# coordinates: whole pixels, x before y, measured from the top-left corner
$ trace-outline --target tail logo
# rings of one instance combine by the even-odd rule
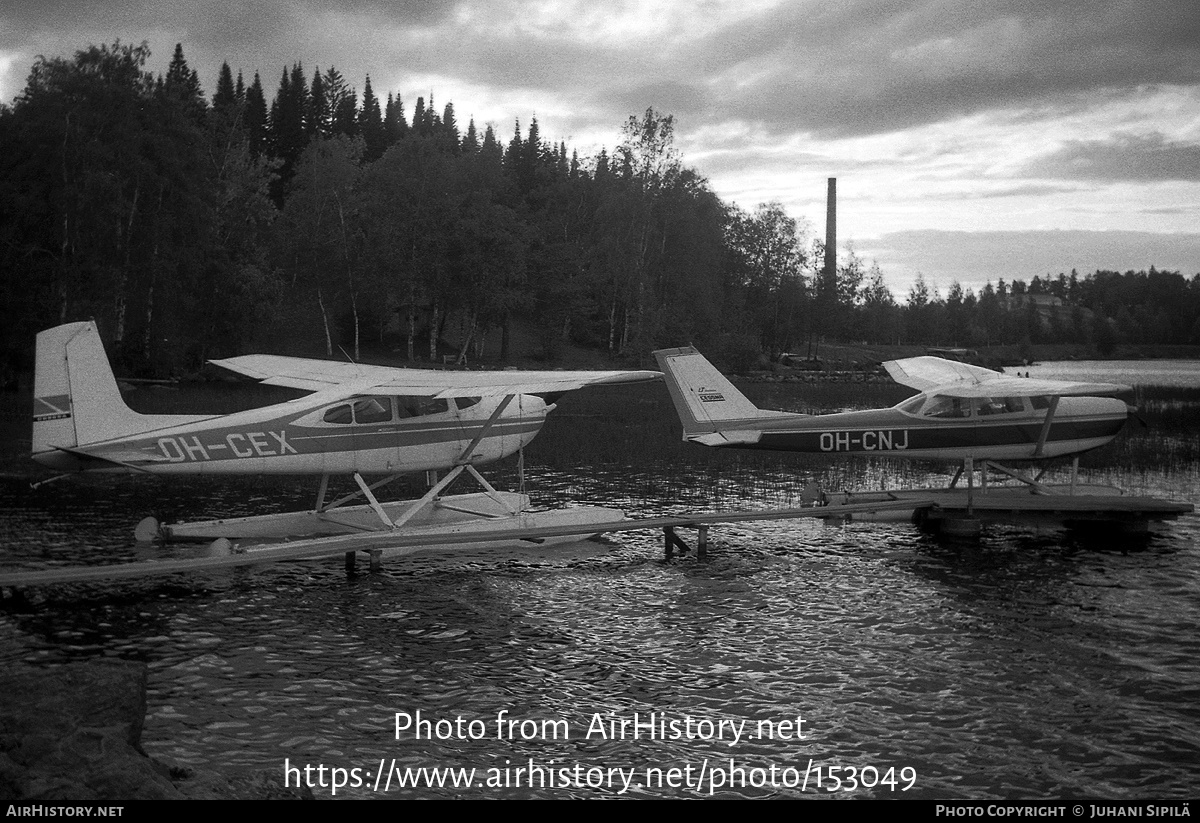
[[[58,396],[41,397],[35,398],[33,416],[35,422],[42,422],[51,420],[71,418],[71,400],[70,395],[56,395]]]
[[[706,403],[713,402],[723,402],[725,399],[722,393],[716,390],[700,387],[697,391],[698,396],[701,401]]]

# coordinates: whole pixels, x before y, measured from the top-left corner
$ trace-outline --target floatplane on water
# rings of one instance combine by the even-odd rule
[[[316,475],[321,478],[313,510],[168,525],[146,518],[137,528],[138,539],[258,540],[379,533],[434,538],[474,531],[515,530],[619,521],[625,514],[611,508],[579,507],[533,513],[527,495],[496,491],[475,467],[516,454],[537,435],[560,394],[592,385],[658,380],[655,371],[521,371],[461,372],[399,368],[255,354],[210,362],[265,384],[313,392],[299,399],[225,416],[147,415],[130,410],[122,398],[94,322],[78,322],[46,330],[37,336],[32,447],[32,459],[62,472],[129,472],[159,475],[229,475],[262,474]],[[374,491],[404,474],[445,472],[418,501],[380,502]],[[359,491],[335,500],[325,500],[332,475],[351,475]],[[484,488],[479,494],[444,495],[443,491],[465,471]],[[386,475],[370,484],[363,477]],[[367,503],[346,505],[363,497]]]
[[[681,422],[685,441],[720,448],[763,449],[834,455],[862,454],[911,459],[946,459],[961,464],[947,490],[915,490],[909,494],[937,501],[937,507],[912,511],[918,517],[934,516],[944,525],[967,514],[967,529],[977,528],[977,517],[1004,520],[1030,518],[1072,521],[1115,520],[1144,525],[1146,519],[1169,517],[1194,509],[1190,504],[1127,496],[1110,487],[1082,487],[1077,481],[1079,454],[1106,445],[1120,432],[1132,410],[1117,395],[1133,392],[1127,385],[1023,378],[956,361],[924,356],[885,362],[883,367],[895,381],[920,392],[891,408],[809,415],[759,409],[693,347],[655,351]],[[1049,459],[1071,457],[1070,483],[1062,488],[1041,483]],[[906,492],[842,493],[836,498],[843,503],[898,499]],[[1024,461],[1041,467],[1035,476],[1005,464]],[[989,470],[1018,483],[988,486]],[[816,492],[820,502],[830,502],[831,496]],[[957,487],[965,474],[965,490]]]

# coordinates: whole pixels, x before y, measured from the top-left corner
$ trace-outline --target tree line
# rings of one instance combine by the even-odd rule
[[[1200,278],[1152,270],[991,283],[977,295],[955,283],[944,298],[918,278],[903,305],[895,301],[879,268],[846,251],[831,275],[821,273],[825,251],[808,226],[772,202],[748,211],[721,201],[674,147],[674,118],[649,109],[623,123],[619,145],[588,157],[541,138],[536,119],[504,140],[491,125],[460,127],[452,105],[417,98],[410,116],[392,93],[381,103],[367,77],[361,94],[333,67],[308,74],[299,63],[283,71],[270,105],[258,74],[248,83],[223,64],[210,102],[178,46],[165,76],[147,72],[148,47],[118,44],[84,48],[72,57],[39,58],[14,105],[0,107],[0,276],[8,315],[0,345],[10,366],[28,354],[35,331],[67,320],[96,317],[114,357],[130,372],[164,374],[195,369],[207,358],[258,350],[294,351],[317,339],[327,355],[359,357],[384,345],[410,360],[510,358],[514,329],[533,330],[537,355],[552,362],[567,342],[638,362],[655,347],[695,343],[736,368],[785,351],[818,353],[823,339],[972,346],[1028,341],[1200,342]]]

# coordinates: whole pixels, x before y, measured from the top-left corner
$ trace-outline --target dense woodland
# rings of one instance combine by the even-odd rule
[[[6,309],[1,342],[8,370],[27,366],[35,331],[63,322],[93,317],[125,372],[161,375],[193,370],[205,359],[256,350],[314,353],[314,340],[328,356],[376,357],[385,350],[401,360],[508,360],[515,328],[535,331],[532,355],[553,363],[567,343],[638,363],[655,347],[694,343],[735,368],[783,352],[814,353],[828,340],[977,347],[1005,343],[1075,342],[1107,354],[1117,343],[1200,343],[1200,277],[1155,270],[1014,278],[974,293],[954,284],[944,296],[919,279],[898,302],[878,269],[846,250],[832,275],[822,271],[823,249],[809,227],[768,202],[749,212],[720,200],[673,146],[673,119],[651,109],[627,119],[615,149],[587,157],[541,138],[536,119],[504,136],[457,121],[453,106],[418,97],[409,114],[399,97],[378,98],[367,77],[360,93],[334,68],[307,73],[299,63],[283,71],[269,104],[263,81],[222,68],[210,102],[178,46],[165,77],[147,73],[148,47],[117,44],[84,49],[71,58],[39,58],[14,105],[0,108],[0,275]]]

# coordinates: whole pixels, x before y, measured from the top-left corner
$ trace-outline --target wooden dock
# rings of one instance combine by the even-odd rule
[[[676,534],[675,529],[697,529],[697,555],[705,555],[708,527],[714,524],[810,518],[829,520],[909,520],[953,535],[977,534],[981,522],[1052,522],[1070,525],[1092,523],[1113,524],[1127,531],[1143,531],[1149,521],[1172,519],[1195,510],[1191,503],[1112,493],[1111,489],[1078,488],[1074,494],[1032,493],[1028,487],[991,487],[986,490],[961,488],[858,493],[846,492],[829,495],[829,505],[755,511],[736,511],[552,525],[528,528],[484,529],[460,532],[411,534],[383,531],[317,537],[254,547],[217,556],[0,572],[0,587],[9,588],[141,578],[185,573],[191,574],[265,563],[344,557],[349,570],[360,552],[370,559],[372,569],[377,568],[383,556],[396,557],[429,550],[450,551],[487,546],[499,549],[505,545],[536,544],[554,538],[577,536],[581,538],[626,531],[663,530],[665,556],[690,549]]]
[[[271,562],[309,560],[345,556],[349,559],[361,552],[370,557],[374,567],[385,552],[392,557],[433,549],[452,551],[457,548],[476,548],[481,544],[499,545],[516,541],[535,544],[550,538],[569,536],[589,537],[604,533],[663,529],[665,550],[668,555],[682,544],[673,531],[680,528],[696,528],[700,533],[697,550],[703,552],[708,526],[713,524],[805,518],[843,518],[868,511],[903,509],[911,511],[914,505],[932,505],[928,500],[902,500],[833,506],[695,514],[540,527],[515,530],[473,531],[432,537],[428,534],[408,535],[383,531],[313,538],[250,548],[243,552],[210,557],[145,561],[89,566],[76,566],[0,573],[0,586],[13,588],[106,580],[125,580],[184,573],[198,573]]]

